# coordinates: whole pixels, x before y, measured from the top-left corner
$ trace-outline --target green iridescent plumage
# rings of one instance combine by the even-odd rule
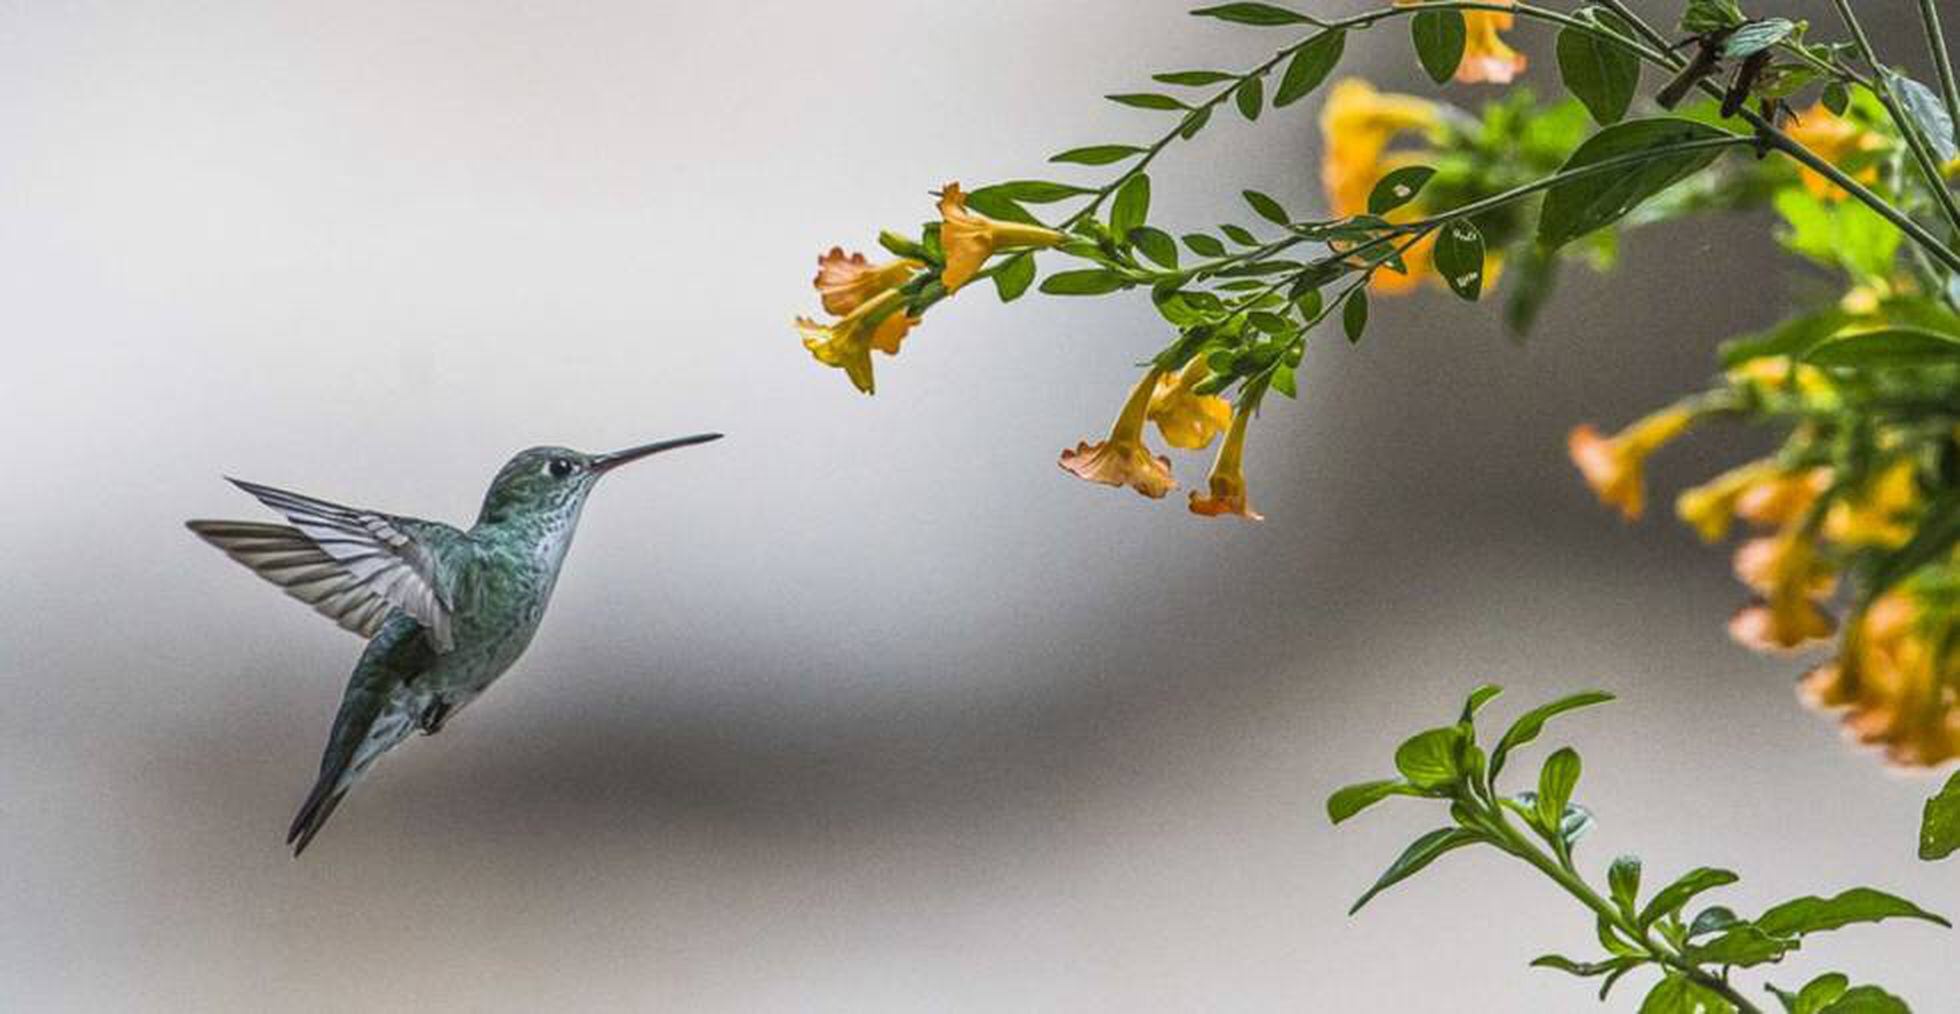
[[[431,735],[507,670],[527,647],[545,611],[586,500],[600,477],[622,464],[662,451],[718,439],[720,434],[701,434],[597,456],[555,446],[532,448],[513,457],[493,479],[475,524],[466,532],[444,524],[345,506],[260,484],[232,481],[286,518],[290,526],[231,521],[189,521],[190,530],[345,628],[371,639],[348,683],[321,762],[319,777],[288,832],[296,855],[303,851],[353,784],[381,755],[417,731]]]

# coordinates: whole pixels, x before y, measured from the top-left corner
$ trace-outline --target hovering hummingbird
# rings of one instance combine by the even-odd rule
[[[302,853],[352,786],[379,757],[417,731],[431,736],[510,667],[528,646],[543,616],[585,502],[601,476],[620,466],[660,452],[720,439],[710,432],[593,456],[562,447],[538,447],[519,452],[494,476],[474,526],[466,532],[442,523],[346,506],[250,482],[229,480],[290,521],[291,526],[235,521],[190,520],[191,531],[344,628],[370,640],[349,680],[324,751],[317,780],[286,836],[296,856]]]

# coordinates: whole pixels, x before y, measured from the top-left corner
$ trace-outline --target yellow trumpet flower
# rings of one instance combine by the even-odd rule
[[[1895,590],[1880,597],[1851,625],[1839,658],[1808,673],[1800,685],[1801,697],[1814,708],[1844,712],[1845,731],[1854,739],[1883,748],[1889,762],[1908,767],[1934,766],[1960,756],[1960,655],[1960,641],[1954,629],[1960,620],[1951,609],[1930,608],[1907,590]]]
[[[1148,418],[1156,423],[1162,436],[1174,447],[1190,450],[1201,449],[1209,445],[1231,422],[1231,405],[1223,398],[1213,395],[1196,395],[1192,390],[1211,373],[1202,357],[1194,357],[1177,375],[1160,377],[1148,407]]]
[[[998,221],[968,210],[965,196],[958,183],[948,183],[943,190],[939,206],[943,221],[939,238],[945,254],[945,266],[941,275],[942,282],[949,295],[971,281],[995,252],[1006,249],[1055,246],[1064,240],[1062,233],[1040,226]]]
[[[1208,496],[1192,491],[1188,508],[1194,513],[1207,516],[1235,515],[1250,521],[1263,521],[1263,516],[1250,507],[1247,495],[1247,486],[1243,471],[1243,453],[1250,418],[1257,407],[1257,396],[1241,400],[1232,417],[1231,425],[1208,478]]]
[[[821,294],[825,311],[838,316],[848,315],[869,299],[905,283],[922,265],[914,260],[900,259],[873,266],[862,253],[846,254],[841,247],[834,247],[818,259],[819,270],[812,283]]]
[[[1081,442],[1075,449],[1062,451],[1059,461],[1060,467],[1083,480],[1114,486],[1129,486],[1146,497],[1161,499],[1177,486],[1168,458],[1152,454],[1143,441],[1143,433],[1151,400],[1164,370],[1153,367],[1132,390],[1106,440],[1095,443]]]
[[[844,370],[856,388],[868,395],[876,392],[870,353],[874,348],[888,355],[896,355],[904,338],[919,321],[904,314],[900,294],[889,290],[862,303],[843,318],[827,325],[804,317],[797,317],[796,325],[805,346],[819,362]]]
[[[1644,463],[1651,454],[1687,430],[1693,421],[1693,413],[1676,405],[1656,412],[1638,421],[1611,438],[1604,437],[1590,424],[1574,427],[1568,438],[1568,450],[1572,461],[1603,504],[1616,509],[1629,521],[1639,519],[1645,509]]]

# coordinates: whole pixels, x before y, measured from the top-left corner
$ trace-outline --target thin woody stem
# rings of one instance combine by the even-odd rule
[[[1861,56],[1872,69],[1874,77],[1869,86],[1885,107],[1889,116],[1906,140],[1915,163],[1927,186],[1933,193],[1949,223],[1956,230],[1960,230],[1960,205],[1947,185],[1941,168],[1916,120],[1907,115],[1901,106],[1886,71],[1866,31],[1846,0],[1833,0],[1841,19],[1852,36]]]
[[[1960,126],[1960,82],[1956,82],[1955,66],[1943,34],[1936,0],[1920,0],[1919,5],[1930,48],[1942,89],[1942,94],[1949,117],[1956,126]]]

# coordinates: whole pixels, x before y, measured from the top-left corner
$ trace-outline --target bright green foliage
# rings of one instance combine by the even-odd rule
[[[1943,859],[1960,849],[1960,771],[1947,781],[1944,789],[1925,804],[1919,849],[1919,858],[1929,861]]]
[[[1530,864],[1594,913],[1604,956],[1591,960],[1548,953],[1530,963],[1585,978],[1601,977],[1601,999],[1629,972],[1651,967],[1660,977],[1644,996],[1639,1010],[1667,1014],[1759,1011],[1731,980],[1732,971],[1776,964],[1811,936],[1856,924],[1904,918],[1948,927],[1947,920],[1896,896],[1868,888],[1854,888],[1830,897],[1806,896],[1772,906],[1754,919],[1742,919],[1727,907],[1713,906],[1686,921],[1682,910],[1698,896],[1737,882],[1735,872],[1711,867],[1692,869],[1641,900],[1642,865],[1636,856],[1619,856],[1607,867],[1605,895],[1589,885],[1573,858],[1573,846],[1592,816],[1570,800],[1580,780],[1581,759],[1571,746],[1555,750],[1543,764],[1535,791],[1507,798],[1497,783],[1500,753],[1493,752],[1489,766],[1477,762],[1476,714],[1498,691],[1482,686],[1467,700],[1457,724],[1429,729],[1406,739],[1394,754],[1400,778],[1358,783],[1335,792],[1328,802],[1329,817],[1337,824],[1392,796],[1428,797],[1446,803],[1453,824],[1424,833],[1405,849],[1355,903],[1350,914],[1453,850],[1485,845]],[[1816,1014],[1905,1011],[1903,1003],[1873,986],[1850,987],[1848,978],[1831,972],[1793,994],[1766,987],[1788,1010]],[[1535,740],[1551,718],[1611,698],[1602,693],[1567,696],[1524,713],[1502,737],[1498,750],[1505,755]]]

